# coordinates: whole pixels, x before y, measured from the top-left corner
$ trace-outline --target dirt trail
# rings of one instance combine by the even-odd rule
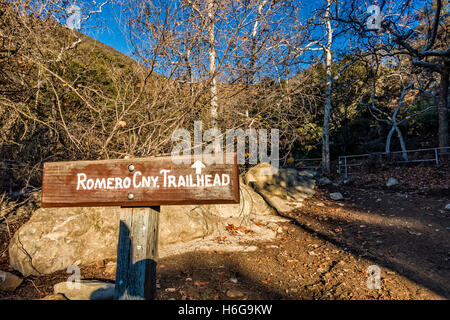
[[[340,188],[346,200],[340,202],[328,200],[328,190],[320,190],[315,197],[305,202],[305,206],[292,215],[292,222],[284,226],[285,231],[274,243],[258,244],[259,250],[252,253],[227,254],[215,253],[198,253],[175,257],[162,261],[165,267],[160,270],[161,298],[172,298],[179,299],[184,297],[226,299],[228,290],[234,289],[244,294],[242,298],[254,299],[450,299],[449,236],[450,217],[442,209],[445,205],[443,199],[424,197],[411,198],[394,192],[361,190],[352,188]],[[378,265],[381,271],[381,290],[371,290],[367,288],[367,268],[371,265]],[[231,278],[236,278],[238,282],[234,283]]]

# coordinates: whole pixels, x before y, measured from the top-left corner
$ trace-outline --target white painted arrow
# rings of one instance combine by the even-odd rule
[[[196,174],[201,174],[202,170],[202,169],[206,167],[200,160],[197,160],[191,167],[191,168],[195,168],[196,170]]]

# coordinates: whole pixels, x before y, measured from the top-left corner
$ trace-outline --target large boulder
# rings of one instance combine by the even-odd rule
[[[64,269],[72,265],[78,265],[116,256],[116,247],[118,239],[119,208],[47,208],[39,209],[32,215],[31,219],[16,232],[9,245],[9,256],[11,266],[26,276],[31,275],[47,274]]]
[[[244,184],[241,178],[240,183],[240,204],[232,204],[204,205],[200,207],[203,211],[211,215],[216,216],[222,219],[226,219],[250,217],[254,215],[264,216],[265,215],[277,215],[276,211],[266,203],[266,201],[256,192],[250,187]]]
[[[178,242],[186,242],[195,239],[205,237],[213,233],[218,222],[217,218],[209,213],[204,211],[200,206],[166,206],[161,208],[159,232],[159,240],[158,244],[161,246]]]
[[[96,207],[98,208],[52,208],[38,209],[33,215],[29,222],[20,228],[15,234],[9,245],[10,264],[24,275],[31,275],[48,274],[59,270],[63,270],[72,265],[84,265],[97,261],[116,257],[117,253],[120,208]],[[214,219],[200,208],[175,206],[161,208],[159,242],[160,246],[176,242],[184,242],[194,239],[203,237],[213,232],[214,228]]]
[[[45,208],[39,209],[32,215],[31,219],[16,232],[9,245],[10,264],[25,276],[31,275],[48,274],[61,270],[65,270],[71,265],[86,265],[103,259],[114,259],[117,254],[120,208],[112,207],[99,207],[95,208]],[[238,223],[251,221],[245,217],[258,216],[274,216],[275,213],[255,191],[241,183],[241,199],[240,204],[232,205],[207,205],[161,206],[159,240],[160,253],[167,246],[178,243],[183,243],[207,237],[223,231],[228,223]]]
[[[250,169],[245,176],[245,182],[252,187],[279,213],[288,213],[300,207],[305,199],[314,195],[315,180],[311,174],[306,174],[293,169],[277,169],[270,165],[264,163],[256,166]]]

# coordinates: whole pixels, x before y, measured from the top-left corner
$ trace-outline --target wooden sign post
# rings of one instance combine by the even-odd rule
[[[236,155],[233,164],[220,164],[206,165],[198,160],[194,162],[184,157],[179,157],[175,160],[171,157],[90,161],[44,163],[42,191],[42,207],[121,206],[115,293],[116,299],[154,299],[156,295],[156,269],[158,253],[159,215],[161,205],[206,204],[232,204],[239,203],[239,181]]]

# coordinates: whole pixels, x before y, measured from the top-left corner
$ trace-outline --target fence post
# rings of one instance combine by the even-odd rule
[[[348,177],[348,173],[347,162],[347,158],[345,155],[344,160],[344,168],[345,172],[344,179],[347,179]]]
[[[437,148],[436,148],[434,150],[435,152],[435,156],[436,164],[438,167],[439,163],[438,150]]]

